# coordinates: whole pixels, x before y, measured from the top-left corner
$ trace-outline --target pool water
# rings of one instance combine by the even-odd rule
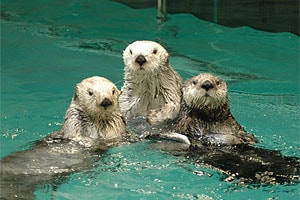
[[[1,158],[14,152],[29,148],[29,143],[45,136],[49,133],[60,129],[65,112],[69,105],[73,94],[75,84],[87,77],[94,75],[104,76],[114,82],[120,90],[123,82],[123,69],[122,52],[128,44],[136,40],[153,40],[162,44],[171,53],[170,64],[186,79],[203,72],[213,73],[228,81],[231,106],[231,110],[236,119],[244,126],[246,130],[255,134],[259,141],[258,147],[282,151],[283,155],[300,157],[299,144],[300,118],[299,87],[299,37],[290,33],[273,33],[254,30],[248,27],[230,28],[203,21],[188,14],[180,14],[168,15],[168,21],[160,22],[156,17],[157,9],[133,9],[116,2],[104,0],[78,0],[74,1],[48,0],[41,1],[35,0],[28,2],[2,0],[1,6]],[[235,199],[299,199],[299,184],[257,187],[237,187],[231,183],[221,181],[223,175],[211,169],[196,165],[184,157],[177,157],[151,148],[146,141],[112,148],[105,153],[92,170],[72,174],[55,189],[50,185],[41,185],[35,190],[36,199]]]

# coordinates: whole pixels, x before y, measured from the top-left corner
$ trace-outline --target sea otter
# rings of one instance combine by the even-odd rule
[[[182,94],[181,109],[177,121],[175,121],[175,132],[160,134],[156,137],[161,140],[173,141],[174,144],[157,142],[159,148],[177,155],[184,155],[196,163],[212,168],[228,176],[223,177],[227,181],[236,181],[238,185],[253,184],[259,186],[263,184],[276,184],[295,183],[299,182],[299,158],[284,156],[278,151],[255,147],[254,145],[257,141],[255,137],[251,134],[246,132],[242,126],[235,120],[230,111],[229,104],[227,86],[226,82],[220,78],[208,73],[204,73],[187,80],[182,88]]]
[[[40,184],[51,184],[55,188],[56,183],[61,182],[62,177],[74,172],[92,168],[95,161],[101,158],[101,152],[113,145],[124,141],[127,134],[124,119],[120,111],[118,100],[120,92],[112,82],[103,77],[93,76],[82,81],[76,85],[74,95],[70,105],[66,113],[64,123],[60,131],[52,133],[45,138],[38,142],[29,150],[16,152],[1,159],[0,163],[1,189],[0,195],[2,199],[34,199],[34,188]]]
[[[82,82],[76,85],[76,90],[74,96],[65,116],[65,121],[59,133],[53,133],[50,137],[62,136],[63,139],[68,139],[77,142],[86,147],[97,148],[101,148],[101,144],[107,146],[121,140],[123,135],[126,133],[126,127],[124,118],[120,111],[120,108],[118,99],[120,92],[114,84],[106,78],[94,76],[83,80]]]
[[[180,89],[182,85],[182,79],[178,73],[172,68],[169,62],[169,54],[164,47],[157,43],[152,41],[136,41],[127,46],[123,53],[123,58],[125,66],[124,69],[124,84],[122,88],[122,93],[119,98],[121,109],[127,119],[131,119],[140,116],[144,116],[151,125],[157,125],[164,124],[176,118],[180,108],[180,99],[181,93]]]
[[[204,73],[187,80],[182,88],[182,94],[181,107],[175,127],[175,132],[183,134],[187,136],[192,141],[192,145],[196,145],[202,143],[206,143],[222,145],[251,144],[258,142],[254,136],[254,135],[247,133],[243,127],[237,122],[231,113],[229,104],[227,84],[224,80],[211,74]]]

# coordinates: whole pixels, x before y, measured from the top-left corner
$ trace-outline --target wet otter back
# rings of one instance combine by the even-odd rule
[[[197,148],[191,149],[190,153],[193,160],[197,163],[201,163],[206,164],[220,170],[229,176],[225,179],[228,181],[232,181],[237,178],[245,183],[254,184],[260,184],[264,183],[271,184],[278,184],[295,183],[299,182],[300,168],[300,160],[296,157],[287,157],[282,155],[279,151],[263,149],[264,148],[258,148],[247,145],[241,145],[234,147],[202,147],[201,149]]]
[[[36,187],[41,184],[53,184],[62,181],[64,177],[72,173],[89,169],[93,167],[94,162],[101,158],[101,152],[91,152],[86,150],[80,146],[65,142],[61,143],[55,143],[51,144],[41,143],[29,150],[17,152],[8,156],[3,158],[0,162],[1,166],[0,172],[1,180],[1,199],[13,199],[16,197],[23,199],[33,199],[34,197],[33,193]]]

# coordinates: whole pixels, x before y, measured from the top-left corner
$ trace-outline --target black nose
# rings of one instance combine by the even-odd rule
[[[113,104],[112,103],[108,98],[106,98],[99,104],[102,106],[106,108],[107,107]]]
[[[201,85],[201,88],[205,89],[207,91],[212,88],[213,88],[213,86],[211,82],[207,80]]]
[[[135,62],[136,62],[141,66],[146,62],[146,58],[142,55],[140,55],[136,58]]]

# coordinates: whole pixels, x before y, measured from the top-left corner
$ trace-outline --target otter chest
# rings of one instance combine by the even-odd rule
[[[156,109],[161,107],[164,106],[166,102],[165,101],[164,92],[163,88],[160,87],[156,85],[154,85],[150,83],[148,86],[144,85],[140,85],[139,88],[138,86],[134,92],[134,96],[136,96],[139,100],[139,104],[136,106],[140,109],[146,112],[149,110]]]

